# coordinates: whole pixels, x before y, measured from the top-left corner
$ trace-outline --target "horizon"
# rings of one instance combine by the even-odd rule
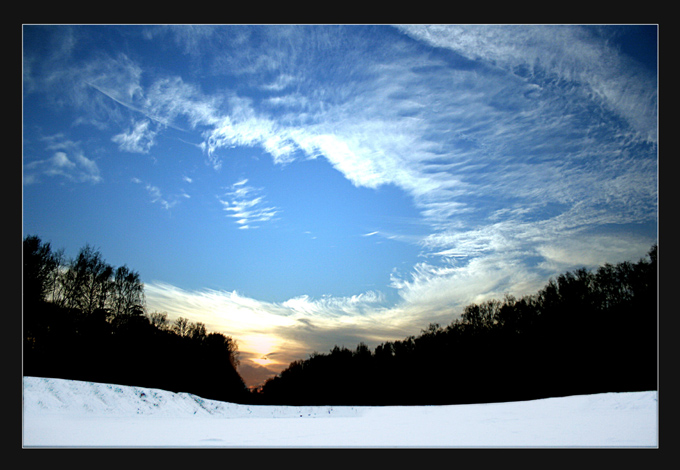
[[[241,363],[238,369],[248,386],[254,386],[314,352],[327,352],[334,346],[376,345],[417,334],[430,323],[449,324],[471,303],[536,293],[551,277],[568,270],[643,258],[658,239],[658,27],[654,25],[545,26],[461,25],[96,26],[23,25],[23,234],[36,235],[70,257],[86,244],[96,246],[109,263],[138,271],[144,283],[148,311],[167,312],[170,322],[181,316],[236,339]]]

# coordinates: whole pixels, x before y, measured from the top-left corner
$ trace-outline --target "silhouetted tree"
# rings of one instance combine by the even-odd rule
[[[52,252],[50,243],[43,243],[38,236],[31,235],[26,237],[23,242],[23,296],[24,302],[40,302],[45,301],[48,293],[52,291],[56,278],[59,266],[58,261],[59,258]]]
[[[149,321],[151,325],[155,328],[159,330],[164,330],[168,328],[167,313],[165,312],[153,312],[149,314]]]
[[[63,277],[64,291],[64,305],[68,308],[77,309],[86,314],[91,314],[95,309],[105,309],[107,298],[110,292],[113,271],[113,267],[105,262],[100,252],[88,244],[80,250],[78,254],[70,263],[66,272]]]
[[[23,242],[24,286],[24,307],[23,311],[24,337],[23,366],[25,375],[42,376],[150,387],[189,392],[208,398],[248,402],[249,398],[245,385],[236,368],[238,364],[237,344],[231,337],[216,333],[208,333],[203,322],[192,323],[181,317],[169,328],[166,313],[145,313],[143,285],[138,273],[125,266],[115,269],[105,262],[100,252],[89,245],[80,250],[76,257],[64,264],[63,251],[53,252],[48,244],[43,244],[38,237],[27,237]]]
[[[205,325],[199,321],[195,323],[188,323],[187,328],[186,336],[190,337],[194,341],[199,342],[203,342],[206,338],[207,335]]]
[[[232,337],[219,333],[212,332],[208,334],[205,339],[206,345],[208,349],[217,353],[226,355],[226,356],[231,364],[235,369],[239,365],[238,348],[236,341]]]
[[[553,277],[535,294],[516,298],[511,295],[466,306],[460,316],[445,327],[432,323],[418,335],[379,344],[373,353],[363,342],[353,351],[336,346],[327,354],[315,353],[306,360],[295,361],[284,372],[264,383],[260,396],[265,403],[294,404],[446,404],[520,400],[577,394],[617,391],[651,390],[656,388],[657,276],[657,248],[655,244],[646,257],[635,263],[606,264],[593,272],[582,268]]]
[[[186,318],[178,317],[173,324],[172,328],[175,333],[181,337],[183,337],[187,335],[189,331],[189,322]]]
[[[111,312],[112,316],[129,315],[143,311],[145,302],[144,295],[144,287],[139,274],[140,273],[130,270],[125,264],[115,270],[111,285],[110,300]]]

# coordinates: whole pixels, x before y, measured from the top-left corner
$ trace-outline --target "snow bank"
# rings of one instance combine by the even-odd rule
[[[270,418],[348,416],[357,416],[360,407],[277,407],[242,405],[205,399],[189,393],[175,393],[158,389],[58,379],[24,377],[24,414],[51,414],[55,413],[76,416],[83,415],[95,418],[110,416],[125,417],[135,416],[192,417],[238,418],[247,417]]]
[[[657,392],[611,393],[498,404],[403,407],[291,406],[254,406],[207,400],[188,393],[176,393],[155,389],[56,379],[23,377],[23,442],[25,447],[43,446],[52,447],[319,447],[656,447],[658,443]]]

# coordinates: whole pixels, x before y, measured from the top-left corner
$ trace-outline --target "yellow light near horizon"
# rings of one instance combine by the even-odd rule
[[[261,366],[267,366],[273,364],[273,360],[272,362],[268,357],[264,356],[263,357],[250,359],[252,363],[253,362]]]
[[[245,354],[251,354],[256,357],[250,359],[250,361],[257,363],[259,365],[268,365],[274,362],[267,358],[268,353],[269,354],[276,351],[282,342],[276,337],[263,334],[257,335],[245,335],[239,339],[239,350]]]

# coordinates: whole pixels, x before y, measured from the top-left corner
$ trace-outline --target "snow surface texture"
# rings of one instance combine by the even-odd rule
[[[188,393],[176,393],[155,389],[47,378],[23,377],[23,447],[263,447],[272,448],[295,447],[383,447],[658,447],[658,413],[657,392],[610,393],[507,403],[439,406],[369,407],[332,406],[254,406],[207,400]]]

